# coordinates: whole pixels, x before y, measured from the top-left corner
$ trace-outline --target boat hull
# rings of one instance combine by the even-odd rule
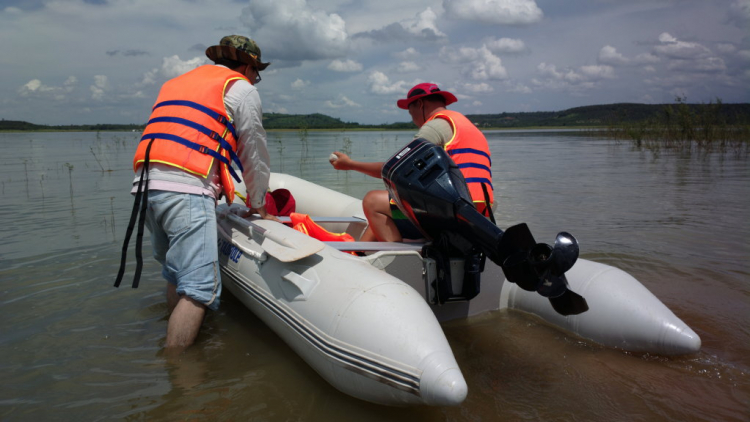
[[[406,282],[421,294],[429,304],[440,322],[464,318],[499,309],[512,309],[533,314],[566,331],[603,345],[628,351],[667,355],[679,355],[699,352],[701,345],[700,337],[635,278],[618,268],[580,258],[565,275],[572,290],[586,298],[590,310],[579,315],[562,316],[554,310],[547,299],[533,292],[526,291],[507,281],[500,267],[488,260],[482,274],[481,293],[470,301],[447,303],[440,305],[431,303],[433,295],[424,274],[429,272],[429,266],[417,251],[381,251],[366,257],[371,264]],[[298,193],[305,199],[297,202],[301,205],[300,211],[314,215],[356,216],[364,219],[360,200],[286,174],[273,174],[272,189],[287,188],[297,197]],[[330,227],[336,231],[349,231],[357,234],[364,227],[350,227],[343,223]],[[313,203],[312,208],[306,208],[308,203]]]
[[[342,243],[317,241],[278,222],[237,217],[248,209],[239,204],[223,204],[216,208],[223,285],[276,333],[324,379],[342,392],[370,402],[396,406],[420,404],[442,406],[457,405],[465,399],[468,388],[439,323],[502,309],[513,309],[535,315],[567,332],[606,346],[629,351],[668,355],[695,353],[700,349],[700,338],[637,280],[622,270],[580,258],[566,274],[571,289],[586,298],[590,310],[579,315],[563,316],[554,311],[548,299],[524,290],[506,280],[501,268],[488,260],[482,273],[481,292],[472,300],[436,304],[432,283],[436,276],[435,263],[421,256],[421,244],[361,243],[357,247],[370,248],[362,257],[340,251]],[[292,176],[274,173],[271,178],[271,189],[288,188],[295,198],[298,212],[334,220],[321,224],[332,232],[347,232],[358,238],[366,226],[360,200]],[[463,274],[459,265],[455,274]]]
[[[220,236],[219,245],[223,284],[330,384],[345,393],[371,402],[395,406],[421,404],[442,406],[457,405],[466,397],[467,387],[440,325],[422,297],[404,282],[377,269],[360,259],[327,246],[307,257],[290,263],[280,261],[264,251],[256,236],[223,216],[231,209],[222,204],[217,210]],[[266,221],[255,221],[268,230],[283,234],[293,245],[302,234],[278,223]]]

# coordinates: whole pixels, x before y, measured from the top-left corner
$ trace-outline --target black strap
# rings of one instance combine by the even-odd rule
[[[482,189],[484,194],[485,204],[485,210],[489,216],[490,220],[493,224],[496,224],[495,218],[491,208],[491,204],[487,187],[485,183],[481,183]]]
[[[147,172],[150,160],[150,152],[154,139],[152,137],[146,149],[144,162],[142,168],[129,223],[127,228],[122,250],[121,261],[114,287],[119,287],[124,274],[128,248],[130,239],[137,220],[140,216],[140,221],[138,221],[138,229],[136,241],[136,271],[133,282],[132,287],[137,289],[143,265],[142,252],[142,242],[148,198],[148,178],[144,177]]]

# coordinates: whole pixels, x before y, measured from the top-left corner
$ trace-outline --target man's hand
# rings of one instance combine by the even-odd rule
[[[332,153],[329,157],[329,161],[333,167],[337,170],[350,170],[352,161],[350,157],[342,152],[337,151]]]
[[[262,219],[275,221],[280,222],[280,220],[275,216],[267,212],[265,205],[264,205],[259,208],[253,208],[250,204],[246,202],[246,207],[247,205],[248,210],[241,215],[240,216],[244,218],[254,214],[259,214]]]
[[[251,212],[256,213],[260,215],[262,219],[268,220],[272,220],[277,222],[281,221],[275,216],[267,212],[266,209],[265,205],[264,205],[257,209],[255,209],[251,208]]]

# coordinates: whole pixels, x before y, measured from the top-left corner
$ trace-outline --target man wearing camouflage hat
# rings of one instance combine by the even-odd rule
[[[195,341],[207,309],[218,310],[221,287],[217,245],[217,229],[214,209],[217,200],[224,194],[230,203],[235,196],[233,180],[241,181],[231,164],[240,169],[246,188],[246,203],[251,210],[266,219],[276,219],[266,212],[265,200],[270,174],[270,161],[262,118],[261,102],[256,86],[261,80],[260,74],[269,64],[261,61],[261,50],[254,41],[244,36],[232,35],[221,38],[219,45],[208,47],[206,55],[214,64],[204,65],[166,82],[161,89],[133,161],[136,174],[133,191],[136,195],[136,204],[126,238],[126,244],[132,231],[141,194],[146,205],[145,222],[151,233],[155,259],[163,265],[162,274],[167,281],[167,303],[170,314],[167,331],[166,348],[173,350],[181,350]],[[124,267],[125,251],[123,247],[123,264],[115,286],[119,285]],[[139,275],[137,269],[133,287],[137,286]],[[142,237],[142,221],[137,236]]]

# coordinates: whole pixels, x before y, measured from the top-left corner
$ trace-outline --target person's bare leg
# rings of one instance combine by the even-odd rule
[[[368,226],[361,236],[358,240],[362,242],[370,242],[377,241],[377,239],[370,226],[368,224]]]
[[[369,224],[369,229],[377,240],[393,242],[401,241],[402,237],[391,217],[391,213],[388,196],[388,192],[384,190],[375,190],[367,193],[363,199],[363,209]]]
[[[206,306],[188,297],[183,295],[179,299],[169,319],[167,333],[166,348],[184,348],[193,344],[196,339],[204,318],[206,311]]]
[[[167,293],[166,291],[168,309],[168,313],[171,314],[174,310],[180,298],[176,291],[176,285],[171,283],[167,282]]]

